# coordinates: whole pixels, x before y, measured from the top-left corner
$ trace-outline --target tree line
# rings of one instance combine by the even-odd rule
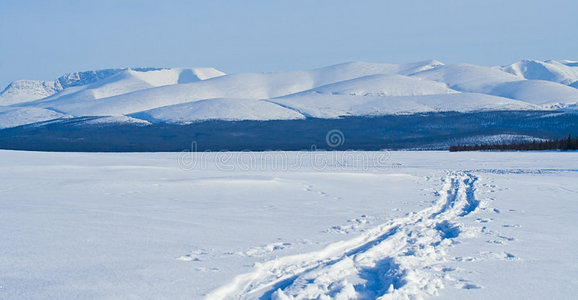
[[[536,141],[519,143],[501,144],[487,144],[465,145],[458,145],[450,146],[450,152],[465,151],[490,151],[494,150],[501,151],[526,151],[549,150],[559,150],[563,151],[574,150],[578,150],[578,137],[573,137],[569,134],[567,138],[542,141]]]

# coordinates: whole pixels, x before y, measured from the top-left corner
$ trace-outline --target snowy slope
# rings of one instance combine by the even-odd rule
[[[0,106],[0,129],[13,127],[56,119],[70,117],[65,114],[60,113],[50,110],[41,108],[31,107],[18,108],[16,107],[4,107]]]
[[[224,75],[224,73],[212,68],[187,69],[179,68],[173,69],[160,69],[141,71],[130,69],[119,70],[112,75],[96,81],[81,85],[74,85],[62,92],[41,100],[36,103],[65,103],[76,102],[84,103],[88,100],[92,100],[116,96],[160,86],[173,85],[194,82]]]
[[[578,62],[570,61],[557,61],[551,60],[545,61],[527,60],[523,60],[507,66],[501,67],[502,70],[521,77],[527,79],[544,80],[551,81],[567,85],[575,84],[578,80]]]
[[[514,75],[495,68],[477,66],[461,64],[455,65],[448,65],[418,73],[413,75],[419,78],[427,80],[431,80],[445,83],[451,88],[458,91],[465,92],[480,93],[504,97],[528,102],[528,103],[544,105],[546,108],[551,107],[566,106],[578,102],[578,90],[556,82],[541,80],[521,80],[519,74]]]
[[[103,69],[101,70],[97,70],[77,72],[69,73],[62,76],[57,79],[57,80],[64,89],[77,86],[82,86],[90,84],[109,77],[114,75],[124,70],[125,69]]]
[[[16,104],[44,98],[52,95],[62,90],[62,88],[58,81],[46,81],[24,80],[19,80],[11,83],[0,93],[0,106]]]
[[[108,69],[96,71],[89,71],[72,73],[62,76],[55,81],[16,81],[10,84],[0,95],[0,105],[8,105],[41,100],[37,102],[49,102],[53,100],[64,102],[71,101],[84,101],[104,98],[159,86],[188,83],[225,75],[224,73],[212,68],[170,68],[165,69],[143,68],[133,69]]]
[[[5,90],[0,93],[0,105],[8,105],[29,102],[51,96],[66,90],[63,94],[68,94],[80,89],[72,87],[80,87],[88,85],[112,76],[122,71],[124,69],[104,69],[102,70],[77,72],[66,74],[53,81],[19,80],[13,82],[7,86]]]
[[[224,75],[226,74],[213,68],[123,68],[119,69],[105,69],[101,70],[77,72],[66,74],[56,79],[64,89],[77,86],[86,86],[110,77],[122,72],[129,71],[133,71],[134,76],[142,78],[153,86],[157,86],[164,85],[190,82]]]
[[[489,93],[490,94],[508,98],[521,100],[530,103],[540,105],[560,106],[562,107],[577,103],[578,103],[578,89],[564,85],[549,81],[539,80],[525,80],[521,81],[509,82],[495,86]]]
[[[151,123],[147,121],[140,119],[134,118],[127,116],[103,116],[105,117],[100,117],[90,120],[81,123],[84,125],[102,125],[121,124],[125,124],[146,125],[150,125]]]
[[[375,116],[393,114],[404,114],[447,111],[466,112],[492,110],[524,110],[537,109],[537,107],[528,103],[489,95],[470,93],[456,93],[436,95],[383,97],[375,96],[367,96],[363,97],[343,95],[323,95],[312,93],[313,94],[296,95],[273,99],[269,100],[297,111],[308,117],[325,118],[338,118],[344,116]]]
[[[517,81],[521,79],[517,76],[513,75],[494,68],[463,64],[455,64],[441,66],[437,68],[413,74],[413,76],[422,79],[445,83],[452,89],[465,92],[486,93],[490,92],[494,86],[508,82]]]
[[[183,124],[187,124],[195,121],[212,120],[281,120],[302,119],[306,117],[295,111],[267,101],[250,99],[209,99],[186,103],[167,106],[134,114],[134,118],[156,122]]]
[[[443,83],[400,75],[371,75],[332,84],[323,86],[310,90],[318,93],[325,94],[349,95],[356,96],[412,96],[457,93],[457,91],[450,89]]]

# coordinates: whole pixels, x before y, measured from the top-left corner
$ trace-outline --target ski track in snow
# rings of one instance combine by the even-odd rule
[[[207,295],[206,299],[406,299],[417,299],[437,294],[444,284],[453,281],[460,281],[462,288],[476,289],[481,287],[466,280],[457,280],[448,274],[455,269],[443,266],[445,262],[459,260],[448,255],[447,250],[455,238],[463,234],[465,229],[458,223],[459,219],[472,213],[481,205],[475,194],[477,177],[468,172],[448,172],[443,181],[443,186],[433,204],[422,211],[410,213],[404,217],[394,219],[366,231],[353,239],[336,242],[319,251],[283,257],[262,263],[256,263],[253,271],[238,276],[229,283]]]

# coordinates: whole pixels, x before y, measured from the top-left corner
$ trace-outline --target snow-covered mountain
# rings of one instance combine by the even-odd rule
[[[312,70],[257,74],[245,73],[228,75],[213,68],[130,68],[80,72],[67,74],[53,81],[35,81],[23,80],[13,82],[0,93],[0,127],[14,126],[59,118],[94,116],[116,116],[108,119],[117,122],[140,120],[146,122],[183,124],[206,120],[285,120],[309,118],[339,118],[345,116],[372,116],[453,111],[458,112],[520,110],[574,110],[578,102],[578,63],[570,61],[521,61],[505,67],[489,67],[461,64],[446,65],[435,60],[409,64],[391,64],[352,62]]]

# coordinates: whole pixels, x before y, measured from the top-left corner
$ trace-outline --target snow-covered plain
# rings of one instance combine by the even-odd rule
[[[255,299],[264,298],[292,299],[359,298],[410,299],[427,298],[460,299],[571,299],[578,294],[578,218],[578,153],[543,152],[523,153],[371,152],[149,153],[55,153],[0,151],[0,299]]]

